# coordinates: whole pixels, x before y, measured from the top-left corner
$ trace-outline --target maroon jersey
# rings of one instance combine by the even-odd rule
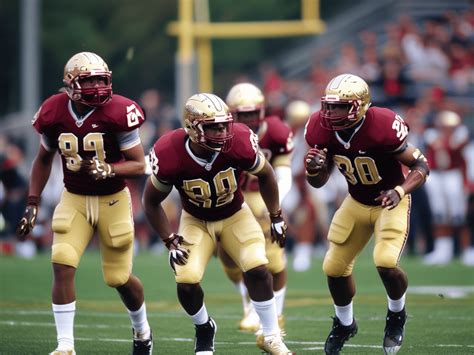
[[[403,183],[404,177],[401,164],[394,157],[394,153],[401,152],[407,143],[408,127],[400,116],[388,109],[375,107],[371,107],[367,112],[363,123],[355,132],[348,142],[342,141],[335,131],[328,130],[321,127],[321,120],[319,111],[312,114],[306,126],[305,137],[308,144],[314,148],[317,144],[318,149],[328,148],[328,159],[332,159],[335,164],[347,180],[350,195],[359,202],[368,205],[379,205],[374,200],[382,190],[391,189]]]
[[[426,131],[425,136],[427,144],[426,149],[426,155],[431,169],[443,171],[457,169],[464,169],[466,164],[463,153],[464,149],[469,142],[469,132],[466,126],[462,125],[450,130],[444,131],[441,129],[430,129]]]
[[[261,124],[261,129],[262,133],[259,132],[259,146],[265,157],[269,161],[272,166],[276,156],[290,154],[293,150],[293,134],[291,128],[277,116],[269,116],[264,118],[264,120]],[[254,175],[245,174],[244,182],[243,182],[242,187],[244,191],[259,191],[258,179]]]
[[[260,160],[264,158],[259,153],[257,136],[246,126],[235,122],[233,128],[233,137],[231,151],[225,153],[221,152],[215,154],[211,162],[204,162],[192,154],[189,148],[188,136],[183,129],[177,129],[162,136],[154,145],[153,170],[154,176],[161,182],[168,185],[174,185],[179,192],[184,210],[197,218],[208,221],[213,221],[226,218],[237,212],[241,207],[244,201],[240,186],[240,179],[243,171],[251,171],[260,165]]]
[[[35,129],[46,137],[48,144],[56,144],[52,148],[59,149],[63,167],[65,188],[72,193],[84,195],[106,195],[118,192],[126,186],[124,179],[115,177],[105,180],[96,181],[86,173],[79,172],[80,161],[96,157],[109,163],[116,163],[123,160],[118,138],[119,134],[131,131],[141,126],[144,121],[144,113],[137,103],[120,95],[114,95],[111,101],[103,106],[96,107],[81,120],[76,120],[77,114],[72,110],[72,105],[66,93],[50,96],[42,105],[36,114],[33,123]]]

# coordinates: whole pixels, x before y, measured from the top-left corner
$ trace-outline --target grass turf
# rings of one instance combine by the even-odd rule
[[[404,257],[401,265],[408,273],[410,285],[407,297],[408,322],[406,328],[406,340],[399,354],[474,354],[474,271],[457,262],[445,267],[430,267],[422,265],[419,259]],[[0,354],[44,354],[55,349],[56,338],[50,300],[52,277],[49,255],[41,255],[32,260],[27,260],[4,256],[0,257]],[[131,352],[131,326],[126,312],[115,290],[109,288],[103,283],[100,268],[100,254],[89,250],[82,259],[76,278],[77,308],[75,322],[75,347],[78,354],[125,354]],[[145,251],[134,259],[134,272],[144,283],[149,320],[155,337],[155,354],[193,354],[194,329],[190,320],[183,312],[177,300],[174,279],[167,263],[167,255],[153,255]],[[323,345],[332,323],[333,307],[321,268],[322,259],[315,259],[311,270],[301,273],[289,272],[285,310],[287,335],[285,339],[288,346],[299,354],[323,354]],[[236,331],[241,314],[241,301],[233,286],[226,278],[218,261],[213,259],[209,264],[203,282],[207,309],[217,323],[216,354],[258,354],[254,335]],[[343,354],[380,354],[386,310],[386,295],[370,258],[370,251],[366,251],[357,261],[354,274],[357,282],[357,294],[354,300],[355,316],[359,325],[359,334],[346,343]],[[463,286],[467,292],[450,298],[451,290],[442,286]],[[415,293],[415,286],[436,286],[431,293]]]

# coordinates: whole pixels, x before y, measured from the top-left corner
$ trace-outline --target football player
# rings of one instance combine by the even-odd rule
[[[229,90],[226,101],[235,121],[245,124],[257,135],[260,149],[274,169],[278,184],[280,204],[283,199],[291,188],[292,178],[290,165],[293,148],[292,129],[277,116],[265,116],[265,99],[260,89],[251,83],[240,83],[235,85]],[[267,266],[273,278],[273,289],[276,302],[280,328],[284,326],[283,310],[287,279],[285,251],[276,244],[271,242],[270,227],[270,222],[264,202],[259,192],[258,179],[253,175],[245,173],[242,185],[245,199],[257,220],[261,226],[266,238],[266,255],[269,261]],[[260,323],[257,315],[250,302],[247,290],[244,284],[241,270],[224,251],[220,246],[219,255],[228,278],[234,283],[242,297],[244,309],[244,316],[239,325],[240,330],[255,332],[259,330]],[[259,335],[256,342],[261,346],[263,338]]]
[[[371,98],[368,84],[358,76],[350,74],[342,74],[335,77],[328,83],[321,101],[321,110],[312,114],[306,125],[305,137],[310,148],[305,158],[307,181],[317,189],[325,184],[334,165],[343,174],[347,181],[349,193],[333,217],[328,234],[329,248],[323,261],[323,270],[327,277],[329,289],[334,302],[335,312],[332,329],[325,343],[325,354],[338,354],[346,341],[357,333],[358,327],[353,315],[353,298],[355,294],[355,284],[351,273],[357,256],[374,235],[374,262],[387,293],[388,307],[383,343],[384,353],[397,353],[403,343],[406,318],[405,297],[407,286],[407,276],[398,264],[407,238],[410,212],[410,192],[423,184],[429,173],[427,161],[419,149],[407,143],[408,127],[399,115],[387,108],[371,107]],[[409,173],[405,178],[401,165],[408,167]]]
[[[124,179],[141,176],[145,170],[144,154],[139,135],[139,129],[145,118],[142,110],[137,103],[125,97],[112,93],[112,74],[103,58],[91,52],[80,52],[70,58],[64,68],[64,92],[49,97],[42,105],[34,117],[33,126],[41,136],[41,143],[31,171],[28,202],[24,215],[17,228],[17,234],[21,236],[29,234],[35,225],[41,194],[50,174],[52,161],[57,151],[61,155],[65,188],[52,218],[52,228],[54,235],[51,258],[54,276],[52,292],[52,306],[56,327],[58,344],[52,355],[75,354],[74,346],[73,327],[76,305],[74,279],[81,257],[94,234],[98,232],[104,281],[107,285],[116,289],[128,311],[133,329],[133,354],[151,354],[153,345],[151,330],[147,319],[143,287],[140,280],[131,273],[132,265],[134,230],[130,194]]]
[[[466,221],[467,205],[468,200],[465,192],[464,173],[466,163],[463,152],[469,142],[469,130],[462,122],[461,117],[454,111],[441,111],[435,117],[435,127],[425,130],[426,150],[426,155],[431,167],[430,181],[426,185],[429,196],[429,200],[433,214],[435,240],[434,245],[434,250],[425,256],[423,262],[428,265],[445,265],[452,261],[454,254],[454,236],[456,232],[460,232]]]
[[[265,240],[262,230],[245,201],[240,187],[242,175],[245,171],[257,176],[261,194],[270,217],[273,241],[283,248],[286,236],[286,224],[282,216],[278,195],[278,187],[273,170],[258,146],[258,137],[245,125],[233,122],[232,114],[222,99],[213,94],[201,93],[192,96],[186,101],[183,115],[184,127],[167,133],[156,142],[150,154],[153,173],[146,183],[143,200],[146,214],[151,225],[162,238],[169,251],[169,263],[175,274],[178,298],[182,306],[195,325],[195,353],[203,355],[214,352],[214,339],[217,327],[215,322],[208,314],[204,300],[204,293],[200,285],[207,263],[216,250],[218,242],[243,273],[252,303],[262,322],[264,340],[263,349],[271,354],[290,354],[282,340],[278,324],[275,299],[272,290],[272,278],[266,266],[268,262],[265,252]],[[178,233],[174,233],[161,203],[169,194],[174,185],[179,192],[183,208]]]

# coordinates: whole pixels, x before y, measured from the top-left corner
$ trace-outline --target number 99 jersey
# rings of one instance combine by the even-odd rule
[[[395,159],[394,155],[403,151],[407,146],[408,127],[401,117],[389,109],[374,107],[368,109],[361,125],[357,127],[348,142],[344,141],[336,131],[326,129],[321,126],[321,117],[319,111],[312,114],[305,127],[305,138],[310,147],[327,148],[328,152],[328,159],[332,159],[335,165],[346,179],[350,195],[357,201],[366,205],[379,205],[373,200],[380,195],[380,191],[390,189],[403,183],[404,177],[401,164]]]
[[[194,155],[189,147],[189,138],[183,129],[177,129],[162,136],[155,144],[150,154],[150,158],[153,172],[152,179],[155,188],[165,191],[174,185],[178,190],[184,210],[196,218],[207,221],[217,221],[231,216],[240,210],[244,201],[240,185],[243,172],[256,173],[262,169],[265,163],[265,158],[259,149],[257,136],[245,125],[238,123],[234,123],[233,130],[232,146],[228,152],[216,152],[210,161],[205,161]]]
[[[82,195],[107,195],[115,193],[125,188],[125,180],[117,177],[100,181],[96,181],[85,173],[79,172],[80,162],[84,160],[89,160],[95,157],[108,163],[116,163],[124,159],[121,150],[127,150],[141,143],[139,137],[130,141],[125,145],[119,141],[121,136],[138,128],[143,124],[145,117],[143,112],[139,105],[133,101],[120,95],[114,94],[112,100],[105,105],[94,108],[83,117],[79,117],[72,107],[72,103],[64,92],[50,97],[42,105],[34,117],[33,126],[43,137],[43,146],[48,150],[58,149],[61,155],[64,175],[64,181],[65,187],[69,192]]]

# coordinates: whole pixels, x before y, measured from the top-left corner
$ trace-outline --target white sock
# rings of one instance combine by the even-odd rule
[[[135,330],[136,336],[140,339],[149,339],[151,334],[150,328],[147,317],[145,301],[139,309],[135,311],[131,311],[127,309],[132,325],[133,329]]]
[[[245,313],[248,311],[251,305],[250,300],[247,289],[243,281],[241,281],[239,282],[234,284],[234,285],[241,296],[244,312]]]
[[[195,314],[194,315],[190,315],[188,314],[192,319],[193,323],[196,325],[201,325],[207,323],[209,319],[209,316],[205,305],[203,302],[203,305],[199,311]]]
[[[76,307],[75,306],[76,302],[74,301],[68,304],[56,305],[58,304],[52,304],[52,308],[54,316],[57,334],[58,347],[56,348],[59,350],[67,350],[74,349],[74,337],[73,333],[75,312]]]
[[[406,294],[405,292],[401,298],[397,300],[392,300],[388,295],[387,297],[388,303],[388,307],[390,311],[395,312],[401,312],[405,305],[405,300]]]
[[[274,297],[269,300],[259,302],[252,300],[251,301],[260,319],[262,330],[264,336],[276,334],[279,334],[279,328],[277,316],[276,302]]]
[[[340,306],[334,305],[336,315],[339,319],[341,324],[345,326],[348,326],[352,324],[353,320],[353,302],[351,301],[348,305],[344,306]]]
[[[286,287],[283,287],[283,288],[277,291],[274,291],[274,296],[276,301],[277,313],[278,316],[281,316],[283,312],[285,297],[286,291]]]

